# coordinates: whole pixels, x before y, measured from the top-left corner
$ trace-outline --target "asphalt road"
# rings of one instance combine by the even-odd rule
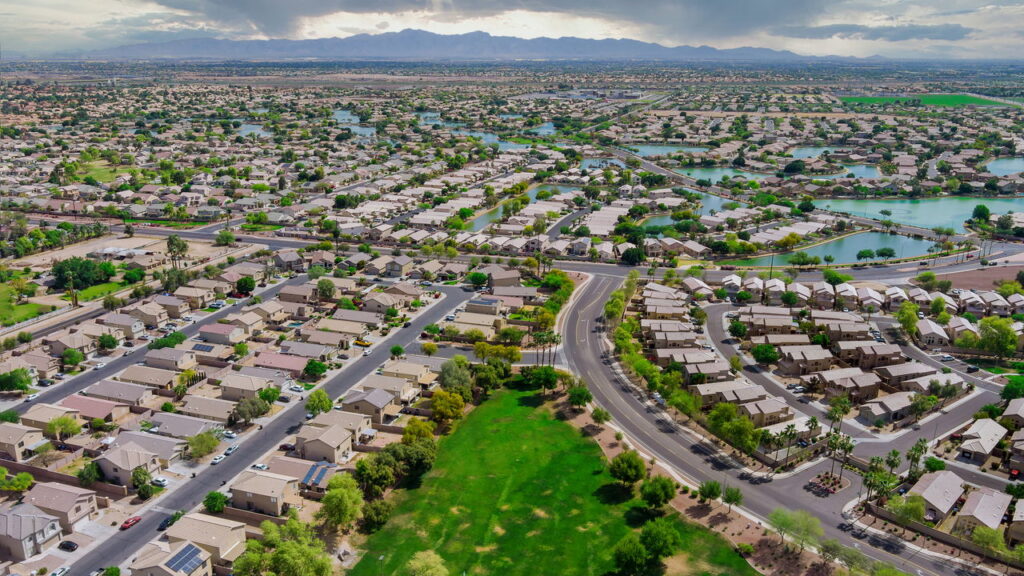
[[[239,437],[238,450],[218,465],[206,467],[188,482],[155,501],[155,507],[164,510],[189,510],[199,505],[209,491],[225,489],[229,481],[279,444],[306,420],[304,402],[296,402],[289,405],[269,422],[263,423],[263,430],[252,430]],[[372,347],[368,356],[358,356],[338,374],[321,386],[332,399],[344,394],[365,376],[372,373],[390,357],[389,349],[396,344],[408,348],[413,344],[425,326],[440,321],[453,310],[474,295],[453,287],[437,287],[447,296],[412,320],[410,327],[401,329],[386,340]],[[90,574],[97,569],[120,564],[134,557],[139,549],[158,535],[156,528],[170,513],[152,510],[143,514],[141,522],[128,530],[121,531],[84,555],[73,564],[75,576]],[[109,375],[115,373],[112,363],[100,372]],[[302,275],[288,282],[293,283],[305,282],[306,276]],[[193,333],[199,331],[197,324],[189,327]],[[283,283],[275,287],[279,290]]]

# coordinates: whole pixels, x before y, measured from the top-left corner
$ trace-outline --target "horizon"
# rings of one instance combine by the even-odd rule
[[[300,0],[284,6],[270,1],[204,0],[98,0],[86,10],[69,0],[50,0],[38,5],[7,5],[0,33],[8,52],[33,57],[41,57],[90,52],[131,45],[202,39],[247,40],[318,40],[380,34],[410,29],[448,36],[477,32],[529,40],[537,38],[623,39],[655,44],[670,48],[707,46],[721,50],[748,47],[792,52],[805,57],[881,57],[904,60],[1020,60],[1016,47],[1024,40],[1024,35],[1013,23],[1024,20],[1024,2],[959,0],[936,7],[920,0],[831,0],[824,2],[797,0],[781,4],[747,0],[724,0],[719,2],[655,0],[628,6],[609,0],[585,3],[574,0],[522,0],[512,9],[495,2],[448,2],[441,4],[393,0],[386,9],[343,0],[328,2]]]

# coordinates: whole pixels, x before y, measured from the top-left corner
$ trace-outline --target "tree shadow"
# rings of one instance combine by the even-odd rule
[[[632,489],[617,482],[612,482],[603,485],[595,490],[594,494],[600,502],[606,505],[616,505],[624,503],[632,499],[633,495]]]
[[[580,429],[581,433],[584,437],[592,437],[598,435],[603,429],[603,428],[594,424],[587,424]]]
[[[721,525],[726,524],[730,521],[730,517],[727,513],[723,511],[719,511],[709,517],[708,522],[709,527],[715,528]]]
[[[686,509],[686,514],[692,518],[699,519],[706,517],[711,513],[712,509],[711,504],[698,502]]]
[[[520,396],[517,401],[520,406],[524,407],[533,408],[537,408],[541,406],[544,402],[543,398],[538,394],[533,394],[526,396]]]
[[[625,520],[628,525],[633,528],[638,528],[650,521],[663,515],[663,511],[656,509],[652,509],[645,506],[638,506],[629,508],[624,515]]]

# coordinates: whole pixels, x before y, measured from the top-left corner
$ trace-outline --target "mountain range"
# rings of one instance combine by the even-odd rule
[[[525,39],[478,32],[455,35],[444,35],[418,30],[407,29],[400,32],[355,35],[350,37],[301,40],[236,40],[201,38],[129,45],[83,53],[78,57],[109,60],[167,59],[186,60],[284,60],[307,59],[322,60],[493,61],[532,60],[641,60],[685,61],[765,61],[772,62],[803,61],[816,59],[791,52],[751,47],[720,49],[707,46],[682,46],[674,47],[628,39],[586,39],[574,37]]]

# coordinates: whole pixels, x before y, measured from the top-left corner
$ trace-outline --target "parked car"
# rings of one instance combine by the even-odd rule
[[[64,576],[68,573],[70,569],[66,567],[61,567],[51,573],[51,576]]]
[[[63,540],[58,546],[59,549],[69,552],[73,552],[77,550],[79,546],[78,544],[72,541],[68,540]]]
[[[263,471],[268,470],[269,467],[266,464],[258,463],[250,466],[250,468]]]
[[[238,448],[238,444],[233,444],[226,449],[224,453],[225,456],[229,456],[235,452],[236,452]]]
[[[280,445],[279,446],[279,450],[286,451],[290,451],[295,449],[294,444],[288,443],[284,443]]]
[[[306,420],[310,420],[314,418],[314,414],[310,412],[307,412],[305,416]]]
[[[302,392],[305,390],[303,386],[295,384],[289,387],[289,391],[290,390],[294,392]]]
[[[940,360],[943,362],[949,362],[954,360],[954,357],[948,354],[942,354],[944,355],[940,356]]]
[[[977,372],[981,369],[977,366],[973,365],[969,365],[968,367],[967,365],[966,372],[968,373],[972,373]]]
[[[139,516],[134,516],[126,519],[120,526],[120,530],[126,530],[139,523],[143,519]]]
[[[169,484],[169,480],[164,477],[155,477],[151,482],[153,485],[161,487],[167,487]]]
[[[282,403],[289,403],[291,399],[291,397],[286,395],[281,395],[278,397],[278,401]]]
[[[171,516],[166,518],[161,521],[157,528],[158,531],[163,531],[170,527],[170,526],[174,524],[174,518],[175,517]]]
[[[215,465],[225,460],[226,456],[222,454],[214,457],[211,461],[211,465]]]
[[[50,386],[54,384],[54,381],[49,379],[41,379],[37,382],[39,386],[46,387]]]
[[[24,399],[24,402],[30,402],[38,398],[40,394],[36,393],[35,393],[27,395]]]
[[[229,430],[225,430],[222,434],[223,437],[229,439],[233,439],[237,438],[237,433],[234,432]]]

